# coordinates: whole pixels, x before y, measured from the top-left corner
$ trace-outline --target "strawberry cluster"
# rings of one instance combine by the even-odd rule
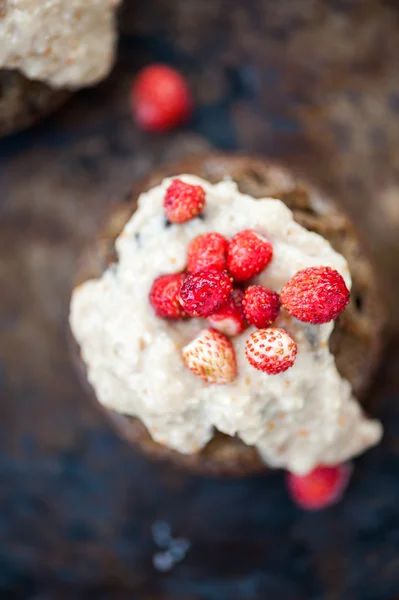
[[[193,317],[207,319],[210,326],[201,331],[197,338],[183,349],[183,360],[190,370],[207,382],[221,384],[231,382],[236,377],[236,361],[235,352],[229,337],[242,333],[249,324],[258,328],[246,340],[246,358],[252,366],[270,375],[281,373],[291,367],[295,362],[297,351],[296,343],[285,330],[272,326],[279,314],[281,306],[288,313],[299,320],[313,324],[321,324],[337,318],[349,301],[349,292],[341,275],[330,267],[313,267],[300,271],[283,286],[280,294],[259,285],[243,286],[267,267],[273,259],[273,247],[269,240],[254,230],[248,229],[237,233],[230,241],[216,231],[200,235],[191,241],[187,250],[187,267],[184,273],[162,275],[155,280],[150,292],[150,302],[156,314],[161,318],[178,319]],[[177,179],[169,185],[164,198],[164,208],[167,219],[172,223],[181,224],[199,216],[206,204],[205,190],[200,185],[192,185]]]

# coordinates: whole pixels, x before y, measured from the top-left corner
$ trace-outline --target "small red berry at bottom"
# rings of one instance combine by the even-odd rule
[[[236,281],[245,281],[259,274],[272,260],[273,252],[272,244],[264,237],[253,230],[248,229],[237,233],[230,241],[228,247],[227,256],[228,268],[231,274]]]
[[[323,324],[336,319],[349,302],[350,293],[341,274],[337,271],[329,267],[311,267],[300,271],[293,276],[283,287],[280,295],[281,303],[287,312],[298,320],[316,325]]]
[[[257,369],[265,372],[270,375],[278,374],[287,370],[294,364],[297,352],[297,347],[294,341],[286,331],[280,328],[268,328],[266,329],[258,329],[250,335],[246,342],[246,356],[250,364]]]
[[[144,130],[152,132],[167,131],[187,121],[191,114],[193,103],[191,93],[187,83],[183,76],[176,70],[166,65],[156,64],[144,68],[139,72],[132,86],[131,95],[131,103],[133,115],[139,126]]]
[[[244,331],[247,325],[245,320],[242,301],[243,302],[244,293],[239,289],[233,289],[227,302],[223,308],[217,312],[212,314],[208,319],[211,326],[215,329],[229,336],[234,336]]]
[[[180,302],[184,309],[190,316],[197,317],[208,317],[222,308],[226,303],[232,290],[232,283],[231,278],[227,272],[209,271],[202,271],[198,273],[188,275],[184,281],[180,293]]]
[[[205,191],[201,186],[190,184],[178,179],[174,179],[165,192],[164,205],[165,214],[168,220],[173,223],[184,223],[198,216],[206,204]]]
[[[215,270],[222,271],[227,269],[226,255],[228,242],[224,236],[216,232],[210,232],[198,236],[191,241],[188,247],[187,254],[187,271],[191,273],[206,270]]]
[[[259,328],[264,328],[272,324],[276,319],[279,313],[280,307],[280,302],[279,295],[275,292],[259,285],[248,286],[245,292],[243,303],[244,311],[248,323],[252,324]]]
[[[151,288],[149,296],[150,302],[157,316],[164,318],[179,319],[187,316],[179,301],[179,297],[182,284],[185,278],[184,273],[179,273],[173,274],[162,275],[155,279]]]
[[[341,499],[350,479],[352,468],[350,464],[343,464],[336,466],[319,466],[311,472],[303,476],[290,473],[286,473],[286,481],[288,489],[293,500],[299,506],[304,509],[312,511],[320,510],[330,506],[336,503]]]

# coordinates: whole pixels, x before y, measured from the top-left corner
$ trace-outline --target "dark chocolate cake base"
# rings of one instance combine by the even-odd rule
[[[364,403],[366,391],[373,377],[381,350],[381,336],[383,324],[383,313],[377,293],[377,285],[372,266],[363,251],[358,237],[352,225],[339,206],[324,196],[322,192],[280,165],[259,158],[212,153],[208,155],[186,160],[160,168],[134,186],[130,195],[109,214],[97,240],[89,246],[83,257],[79,272],[78,283],[100,275],[108,265],[117,261],[113,243],[136,208],[137,199],[140,193],[160,183],[164,177],[185,173],[195,174],[214,183],[228,177],[236,181],[241,191],[255,197],[275,197],[280,199],[293,211],[296,221],[307,229],[318,233],[330,241],[333,247],[345,257],[348,262],[353,281],[350,304],[337,321],[330,342],[331,349],[335,356],[338,369],[343,377],[349,380],[357,397]],[[113,421],[122,435],[145,453],[154,457],[171,460],[192,470],[211,475],[242,476],[266,469],[255,448],[246,445],[240,440],[216,431],[213,439],[198,454],[184,455],[154,442],[145,427],[138,419],[110,412]]]

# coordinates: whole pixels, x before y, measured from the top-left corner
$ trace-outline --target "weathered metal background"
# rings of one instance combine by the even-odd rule
[[[371,0],[255,0],[186,0],[139,2],[128,0],[121,21],[120,60],[111,78],[99,87],[76,94],[60,113],[35,128],[0,142],[0,593],[2,598],[67,599],[258,600],[280,598],[290,600],[388,600],[399,596],[399,376],[397,366],[399,358],[398,274],[399,258],[399,80],[396,69],[399,52],[399,6],[395,1]],[[168,466],[149,463],[115,437],[80,387],[67,355],[66,332],[69,294],[79,252],[85,239],[94,231],[102,208],[128,191],[131,181],[162,161],[204,150],[212,145],[225,150],[245,149],[282,159],[340,198],[361,230],[375,260],[382,280],[381,298],[388,303],[391,319],[388,350],[373,392],[387,432],[382,445],[357,461],[356,475],[343,504],[317,515],[299,512],[288,500],[280,474],[248,480],[220,481],[186,476]],[[182,69],[190,80],[199,104],[190,127],[165,136],[149,136],[138,131],[129,118],[129,83],[138,67],[150,61],[167,61]],[[158,549],[150,527],[159,519],[169,522],[174,536],[190,540],[187,556],[165,574],[152,565]]]

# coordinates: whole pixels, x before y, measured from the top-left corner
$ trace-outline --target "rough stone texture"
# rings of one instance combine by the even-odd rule
[[[128,1],[122,22],[121,59],[112,77],[98,88],[75,95],[59,114],[40,127],[0,142],[0,587],[2,598],[67,599],[262,600],[266,597],[305,600],[389,600],[399,596],[399,564],[397,554],[399,534],[399,430],[398,317],[399,215],[399,83],[397,72],[399,10],[396,2],[379,0],[308,0],[252,1],[153,0],[152,4]],[[85,395],[70,364],[65,341],[68,300],[78,256],[86,238],[94,232],[102,210],[129,190],[132,181],[162,162],[205,150],[212,144],[223,149],[247,149],[281,159],[342,200],[374,255],[383,284],[381,293],[390,307],[389,349],[373,392],[386,432],[382,445],[357,461],[356,473],[344,502],[326,513],[311,515],[296,510],[287,498],[280,474],[244,480],[227,481],[188,477],[171,468],[150,463],[115,437],[102,416]],[[141,134],[130,122],[128,100],[129,81],[138,66],[153,60],[171,62],[187,73],[199,102],[191,127],[162,137]],[[164,518],[172,525],[173,536],[188,538],[192,544],[185,559],[166,574],[155,570],[151,561],[158,550],[151,536],[151,523]]]

